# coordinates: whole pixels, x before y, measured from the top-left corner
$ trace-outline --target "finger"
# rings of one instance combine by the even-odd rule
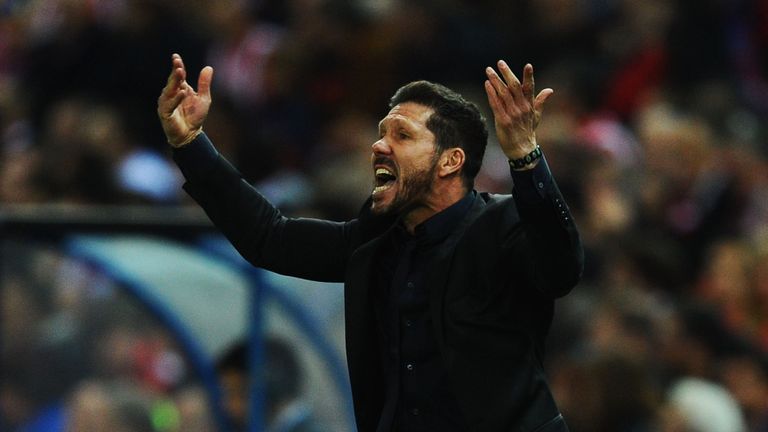
[[[549,97],[554,93],[554,90],[550,88],[545,88],[538,94],[534,102],[534,110],[539,113],[542,112],[544,104]]]
[[[182,90],[177,92],[176,94],[169,98],[162,99],[159,103],[158,110],[159,114],[164,118],[170,118],[185,96],[186,92]]]
[[[494,87],[492,83],[488,79],[484,83],[484,87],[488,98],[489,104],[493,113],[495,118],[499,118],[505,113],[502,101],[500,100]]]
[[[172,65],[174,72],[178,73],[178,82],[182,89],[184,89],[185,82],[187,73],[182,58],[177,54],[172,54]]]
[[[201,71],[198,80],[198,92],[200,96],[209,100],[210,100],[211,96],[210,89],[212,81],[213,75],[213,68],[210,66],[205,66]]]
[[[179,83],[183,80],[184,73],[182,68],[181,68],[174,62],[172,65],[171,71],[168,77],[167,83],[166,84],[166,88],[173,88],[178,87]]]
[[[170,81],[172,77],[174,72],[178,69],[182,70],[184,76],[186,75],[186,71],[183,62],[179,54],[174,53],[171,58],[172,62],[172,68],[171,66],[172,74],[170,77],[169,75],[169,81]]]
[[[505,61],[501,60],[498,63],[499,69],[506,82],[510,92],[513,98],[516,102],[521,102],[523,98],[520,81]]]
[[[181,91],[184,91],[192,95],[196,95],[196,93],[192,87],[186,81],[184,81],[181,82],[180,87]]]
[[[522,91],[525,98],[528,101],[533,105],[535,88],[533,70],[533,66],[529,63],[525,65],[524,69],[522,87]]]
[[[185,71],[186,73],[186,69],[184,65],[182,57],[177,53],[172,54],[172,61],[175,67],[179,67]]]
[[[169,76],[166,86],[162,90],[161,94],[160,99],[163,100],[175,97],[178,93],[183,90],[182,81],[183,72],[179,69],[174,69]]]
[[[493,88],[502,104],[501,109],[514,109],[515,105],[515,102],[510,92],[508,87],[492,67],[486,67],[486,73]]]

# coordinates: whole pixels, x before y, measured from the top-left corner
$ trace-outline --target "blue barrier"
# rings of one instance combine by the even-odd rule
[[[247,274],[252,282],[250,328],[257,331],[252,331],[250,338],[251,370],[259,370],[263,362],[263,315],[253,311],[260,311],[267,299],[274,301],[290,316],[312,344],[312,348],[316,351],[327,367],[338,392],[342,396],[345,406],[346,417],[345,421],[350,431],[355,431],[355,424],[352,397],[347,370],[344,361],[323,334],[317,329],[321,328],[304,307],[284,292],[267,282],[264,277],[268,272],[254,267],[242,258],[230,244],[222,237],[210,237],[199,242],[203,249],[210,252],[212,256],[224,260]],[[252,383],[251,412],[264,413],[264,390],[259,382]],[[260,414],[252,414],[250,432],[261,432],[259,425],[263,425],[264,417]],[[316,289],[322,289],[319,285]]]
[[[210,397],[216,423],[221,430],[227,430],[218,378],[215,368],[215,358],[210,348],[190,326],[157,292],[159,288],[138,275],[136,270],[119,261],[127,259],[108,247],[114,243],[135,241],[139,243],[136,247],[140,252],[148,250],[147,245],[157,244],[178,260],[191,259],[194,253],[194,259],[208,262],[220,271],[228,271],[240,275],[244,281],[248,303],[246,324],[250,348],[251,371],[260,371],[264,362],[263,336],[264,332],[263,312],[267,301],[274,302],[307,338],[311,348],[323,362],[344,404],[344,422],[350,431],[355,430],[351,394],[344,359],[320,330],[321,326],[308,310],[294,298],[274,283],[275,275],[253,267],[240,257],[228,243],[220,237],[207,238],[200,242],[198,248],[183,247],[163,239],[148,239],[141,237],[106,237],[72,236],[65,243],[65,249],[72,256],[94,266],[123,285],[129,293],[142,304],[168,328],[177,339]],[[259,373],[252,373],[249,430],[253,432],[263,431],[265,423],[265,387]],[[173,265],[155,271],[169,273],[174,271]],[[226,283],[226,279],[220,279],[220,283]]]
[[[92,265],[107,275],[125,286],[128,293],[132,295],[168,328],[177,339],[188,358],[193,368],[199,376],[212,401],[214,418],[219,427],[224,431],[225,417],[221,402],[221,394],[215,367],[211,358],[205,354],[196,338],[168,307],[152,295],[153,289],[137,279],[136,275],[129,273],[86,243],[80,242],[78,237],[74,237],[65,242],[65,249],[69,255]]]

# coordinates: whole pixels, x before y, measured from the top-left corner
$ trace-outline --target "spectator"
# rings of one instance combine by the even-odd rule
[[[314,418],[311,409],[302,398],[302,368],[296,355],[287,343],[274,337],[269,337],[264,343],[265,361],[262,373],[251,375],[247,344],[239,343],[230,348],[217,362],[223,393],[224,409],[235,431],[246,431],[249,423],[250,390],[248,382],[263,376],[265,392],[265,430],[272,432],[308,432],[324,430]]]

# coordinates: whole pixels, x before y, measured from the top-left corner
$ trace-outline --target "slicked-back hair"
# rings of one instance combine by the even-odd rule
[[[435,111],[426,122],[426,127],[434,134],[438,153],[451,148],[462,148],[465,154],[465,161],[461,172],[464,184],[468,189],[472,189],[474,185],[474,180],[480,169],[487,144],[488,134],[485,119],[475,104],[466,100],[459,94],[442,85],[423,80],[409,83],[398,89],[390,100],[389,107],[408,102],[414,102],[431,108]]]

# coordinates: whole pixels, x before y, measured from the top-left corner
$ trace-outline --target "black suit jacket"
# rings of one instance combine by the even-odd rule
[[[439,347],[453,390],[472,431],[567,431],[548,388],[542,365],[544,339],[552,320],[554,299],[569,292],[579,279],[583,263],[583,253],[577,230],[544,160],[534,172],[520,175],[515,181],[533,183],[516,187],[516,191],[538,194],[538,198],[478,193],[469,213],[441,245],[425,274],[430,293],[430,308]],[[174,154],[187,180],[185,188],[246,259],[257,266],[283,274],[320,281],[344,281],[347,357],[358,431],[375,431],[384,402],[385,374],[381,369],[381,356],[372,291],[376,286],[376,255],[395,220],[370,214],[367,202],[356,219],[347,222],[285,217],[244,180],[236,169],[217,154],[204,134]]]

